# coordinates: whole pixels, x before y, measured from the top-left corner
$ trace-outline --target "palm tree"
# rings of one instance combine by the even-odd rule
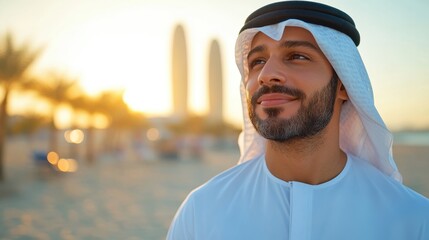
[[[52,73],[47,79],[47,80],[35,85],[34,88],[39,95],[49,101],[52,107],[49,115],[51,119],[50,124],[50,136],[49,151],[58,151],[57,127],[55,125],[55,115],[58,110],[62,104],[66,104],[70,105],[70,101],[78,94],[81,92],[77,84],[77,80],[72,79],[62,74],[56,73]]]
[[[15,44],[11,33],[6,33],[0,46],[0,83],[3,93],[2,99],[0,101],[0,181],[4,180],[4,171],[3,167],[4,157],[4,146],[6,138],[6,123],[8,116],[8,105],[10,92],[19,82],[24,80],[26,73],[39,56],[41,52],[41,50],[34,51],[30,50],[28,44],[17,47]]]
[[[143,126],[147,125],[146,120],[143,115],[132,112],[128,106],[123,99],[123,91],[104,91],[100,96],[99,108],[106,117],[108,117],[110,124],[108,129],[110,138],[105,138],[104,148],[105,146],[108,150],[117,149],[121,140],[121,133],[125,130],[130,130],[143,127]]]
[[[104,99],[104,101],[101,101],[99,107],[103,114],[108,118],[109,122],[109,127],[107,130],[107,134],[111,137],[105,138],[104,145],[104,149],[108,151],[115,150],[121,147],[118,144],[120,136],[118,129],[121,124],[121,119],[126,118],[128,109],[127,109],[125,104],[122,99],[123,92],[119,91],[111,90],[109,91],[105,91],[100,94],[100,99]]]
[[[85,94],[79,94],[81,95],[75,97],[75,98],[71,99],[70,103],[74,110],[81,110],[85,112],[89,115],[90,120],[87,128],[85,140],[86,144],[86,159],[88,163],[93,164],[95,161],[95,155],[94,150],[95,152],[94,137],[93,135],[94,131],[94,127],[92,123],[92,119],[96,113],[102,113],[101,104],[103,100],[100,96],[97,97],[89,96]]]
[[[145,119],[140,115],[131,112],[129,108],[123,100],[123,92],[119,90],[106,90],[95,96],[81,95],[71,101],[73,108],[82,110],[89,114],[91,123],[93,118],[97,113],[105,116],[109,121],[109,127],[105,131],[109,137],[104,138],[104,150],[109,151],[113,149],[117,149],[120,141],[120,133],[124,130],[128,130],[146,124]],[[86,158],[89,164],[94,163],[95,159],[94,148],[95,150],[94,139],[94,125],[89,123],[86,133]]]

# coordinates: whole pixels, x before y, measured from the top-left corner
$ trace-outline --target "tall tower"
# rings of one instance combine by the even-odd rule
[[[188,107],[187,103],[188,97],[188,74],[187,53],[185,35],[183,27],[181,25],[177,25],[174,31],[172,51],[172,81],[173,103],[173,115],[178,121],[185,119],[188,115]]]
[[[217,40],[212,40],[210,46],[209,58],[208,71],[208,88],[209,104],[209,108],[208,119],[209,123],[217,125],[223,123],[223,77],[221,57],[220,49],[219,44]]]

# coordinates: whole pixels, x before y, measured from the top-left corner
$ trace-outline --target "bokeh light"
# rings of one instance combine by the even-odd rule
[[[52,151],[47,154],[47,159],[50,164],[55,165],[58,163],[59,159],[59,155],[55,152]]]
[[[66,159],[62,158],[58,161],[58,165],[57,166],[59,171],[64,172],[73,172],[77,171],[78,165],[76,161],[77,160],[71,159]]]
[[[148,139],[148,140],[152,141],[156,141],[159,140],[160,136],[160,133],[158,129],[156,128],[150,128],[149,130],[148,128],[146,135]]]
[[[84,138],[84,133],[82,130],[78,129],[72,129],[74,130],[69,130],[65,131],[64,136],[66,141],[69,143],[79,144],[83,142]]]

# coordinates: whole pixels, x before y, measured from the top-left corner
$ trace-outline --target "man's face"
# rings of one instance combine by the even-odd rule
[[[248,62],[249,74],[246,86],[249,116],[257,131],[265,138],[281,142],[294,139],[307,138],[315,135],[325,128],[331,119],[334,109],[338,79],[334,74],[331,66],[317,45],[312,35],[305,29],[293,27],[287,27],[280,41],[276,41],[261,33],[257,34],[252,42],[251,50],[248,56]]]

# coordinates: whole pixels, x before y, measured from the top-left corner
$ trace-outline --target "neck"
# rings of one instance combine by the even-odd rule
[[[266,160],[268,168],[273,175],[285,181],[297,181],[315,185],[329,181],[338,175],[344,167],[346,162],[346,155],[339,147],[339,139],[337,133],[325,129],[325,130],[316,135],[311,138],[300,139],[296,139],[281,143],[269,140],[267,143]]]

